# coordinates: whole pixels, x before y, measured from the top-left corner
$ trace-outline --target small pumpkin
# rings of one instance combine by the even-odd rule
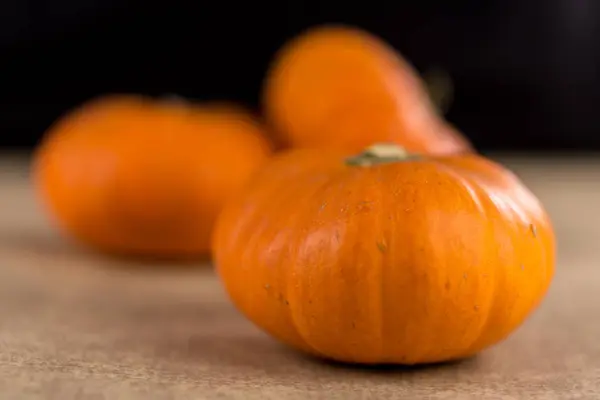
[[[471,146],[464,136],[446,122],[438,113],[417,73],[403,57],[381,39],[361,29],[343,26],[320,26],[308,30],[285,45],[276,56],[265,80],[263,98],[265,115],[272,126],[275,137],[280,147],[321,147],[342,149],[349,154],[353,154],[376,142],[393,142],[413,153],[441,154],[462,152],[471,150]]]
[[[33,178],[40,200],[61,228],[71,236],[97,250],[115,254],[166,257],[188,257],[206,255],[210,250],[210,238],[216,218],[226,199],[237,193],[254,171],[270,157],[271,147],[265,136],[263,127],[246,111],[230,104],[198,105],[181,101],[163,101],[132,95],[113,95],[92,100],[61,118],[49,129],[34,155]]]
[[[374,146],[358,156],[345,159],[336,150],[300,149],[278,154],[254,179],[247,191],[227,204],[218,221],[213,241],[213,258],[230,299],[251,321],[277,339],[307,353],[341,362],[375,364],[417,364],[447,361],[469,357],[509,336],[541,302],[552,280],[555,260],[555,238],[549,217],[536,197],[506,168],[475,154],[444,156],[410,156],[394,145]]]

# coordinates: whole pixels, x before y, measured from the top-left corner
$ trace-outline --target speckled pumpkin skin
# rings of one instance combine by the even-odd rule
[[[540,303],[552,281],[555,261],[555,238],[550,220],[539,201],[514,175],[496,163],[475,154],[440,157],[414,158],[374,165],[348,165],[339,152],[304,149],[277,155],[256,178],[248,191],[227,205],[218,220],[213,241],[214,258],[225,288],[238,309],[258,326],[279,340],[307,353],[343,362],[373,364],[414,364],[440,362],[468,357],[504,339],[520,325]]]

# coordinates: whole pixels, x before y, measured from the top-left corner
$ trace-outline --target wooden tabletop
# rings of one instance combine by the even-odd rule
[[[456,364],[416,369],[360,369],[328,364],[302,356],[278,344],[250,324],[231,306],[209,265],[186,266],[156,265],[150,267],[137,263],[113,260],[83,251],[60,237],[40,212],[28,183],[25,160],[0,155],[0,399],[13,399],[141,399],[286,399],[457,399],[600,399],[600,178],[600,162],[577,158],[556,159],[503,158],[545,203],[556,225],[559,243],[559,263],[556,277],[547,299],[531,319],[508,340],[473,359]]]

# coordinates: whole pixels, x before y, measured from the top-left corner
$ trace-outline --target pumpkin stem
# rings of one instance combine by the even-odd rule
[[[430,99],[437,112],[442,115],[447,113],[453,100],[453,86],[451,78],[448,73],[443,70],[438,68],[435,68],[430,70],[423,75],[423,80]]]
[[[181,104],[186,104],[188,100],[184,97],[174,93],[169,93],[164,95],[160,98],[168,104],[176,104],[174,105]]]
[[[415,157],[415,155],[410,154],[403,148],[395,144],[387,143],[378,143],[380,144],[375,144],[367,148],[361,153],[346,159],[346,164],[354,166],[370,166],[378,164],[398,162],[405,161]]]

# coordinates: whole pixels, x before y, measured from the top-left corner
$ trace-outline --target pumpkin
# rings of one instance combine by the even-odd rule
[[[340,362],[370,364],[419,364],[464,359],[508,337],[541,302],[554,276],[555,239],[551,222],[539,201],[511,171],[476,154],[440,156],[411,155],[394,145],[379,145],[346,159],[340,151],[325,149],[296,149],[276,155],[253,179],[247,190],[227,204],[218,220],[213,239],[213,258],[224,286],[236,307],[251,321],[278,340],[307,353]]]
[[[157,257],[192,257],[209,254],[210,238],[216,218],[226,200],[237,193],[250,177],[270,156],[271,146],[265,136],[263,127],[246,111],[236,106],[225,104],[197,104],[151,99],[134,95],[113,95],[92,100],[61,118],[49,129],[36,151],[33,160],[33,180],[41,202],[62,230],[80,242],[101,251],[118,254]]]
[[[275,57],[264,84],[263,102],[265,115],[273,128],[278,145],[283,148],[296,147],[320,147],[342,149],[348,154],[353,154],[372,144],[379,142],[395,142],[412,153],[441,154],[464,152],[472,149],[470,143],[440,116],[431,102],[426,89],[416,72],[405,59],[378,37],[356,28],[340,26],[314,27],[286,44]]]

